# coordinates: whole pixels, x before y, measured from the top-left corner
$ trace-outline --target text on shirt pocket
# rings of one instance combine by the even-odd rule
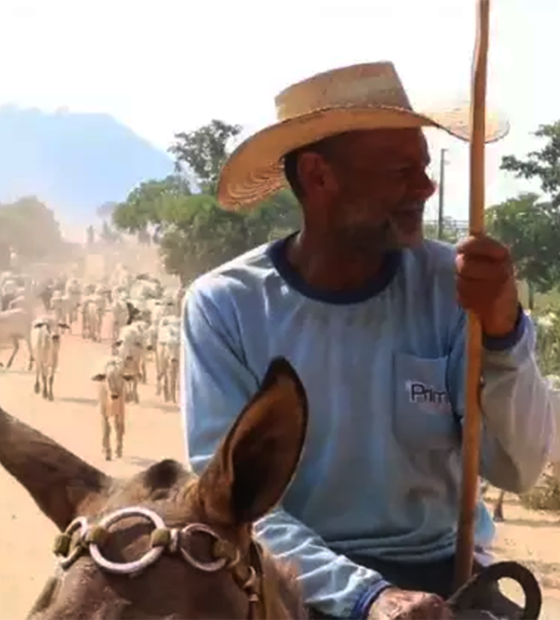
[[[448,357],[424,358],[405,353],[396,353],[394,357],[394,372],[395,408],[393,417],[395,433],[398,439],[419,451],[426,450],[450,449],[459,445],[459,427],[453,409],[446,382]]]

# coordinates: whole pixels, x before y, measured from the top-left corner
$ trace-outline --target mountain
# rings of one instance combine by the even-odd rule
[[[164,177],[173,171],[173,160],[168,154],[157,148],[109,115],[97,113],[76,113],[65,110],[47,112],[36,109],[24,109],[10,105],[0,107],[0,203],[13,201],[24,195],[35,195],[50,207],[64,226],[84,226],[96,220],[96,209],[105,202],[123,200],[134,186],[145,179]]]

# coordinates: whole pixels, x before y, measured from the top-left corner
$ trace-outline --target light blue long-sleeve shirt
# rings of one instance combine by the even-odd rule
[[[334,617],[351,617],[364,594],[384,585],[383,575],[351,562],[346,553],[405,562],[431,561],[451,556],[455,549],[461,474],[461,424],[463,419],[465,314],[456,301],[454,247],[427,240],[420,248],[389,253],[381,274],[366,289],[351,295],[320,292],[307,287],[285,260],[285,239],[251,251],[199,278],[186,293],[184,308],[184,370],[182,378],[183,416],[190,460],[195,471],[201,472],[240,411],[256,390],[273,356],[285,356],[299,373],[308,394],[310,418],[304,456],[281,506],[257,523],[257,532],[275,555],[296,562],[307,603]],[[514,334],[499,340],[484,340],[482,389],[483,431],[481,474],[494,485],[514,493],[533,486],[546,462],[554,433],[554,420],[548,390],[538,371],[533,354],[534,332],[531,321],[522,312]],[[476,522],[476,545],[486,548],[494,536],[493,522],[481,501]]]

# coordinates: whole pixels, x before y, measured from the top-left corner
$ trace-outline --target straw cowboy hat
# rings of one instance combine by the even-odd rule
[[[288,87],[276,97],[275,102],[278,122],[263,129],[247,139],[234,150],[223,167],[218,185],[218,200],[225,208],[236,210],[253,206],[281,189],[286,183],[283,171],[283,157],[291,151],[333,135],[354,130],[366,130],[388,128],[437,127],[462,140],[470,140],[470,110],[468,106],[426,111],[413,110],[394,65],[389,61],[349,66],[321,73]],[[487,114],[486,127],[486,143],[496,141],[504,137],[509,131],[508,121],[493,114]]]

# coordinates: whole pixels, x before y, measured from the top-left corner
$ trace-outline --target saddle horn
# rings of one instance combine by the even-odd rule
[[[484,589],[493,583],[497,584],[500,579],[505,578],[512,579],[521,586],[525,599],[524,608],[519,620],[538,620],[542,605],[542,591],[534,575],[529,569],[514,561],[505,561],[489,565],[473,576],[446,601],[453,611],[465,612],[477,608],[477,601],[481,600]]]

